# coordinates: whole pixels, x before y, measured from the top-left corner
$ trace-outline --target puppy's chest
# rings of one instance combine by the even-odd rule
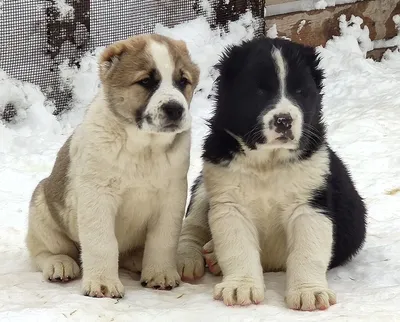
[[[314,174],[302,168],[288,168],[276,169],[262,173],[250,173],[242,174],[239,187],[243,202],[257,219],[261,221],[266,220],[283,220],[282,216],[286,217],[290,215],[298,205],[307,203],[314,191],[324,184],[324,178],[317,170]]]
[[[140,151],[142,152],[132,155],[125,152],[120,153],[113,163],[113,169],[110,173],[109,180],[112,187],[123,193],[124,192],[131,189],[149,190],[156,190],[168,188],[173,178],[180,175],[179,171],[184,171],[184,167],[185,161],[174,155],[170,155],[167,153],[154,153],[146,151]]]

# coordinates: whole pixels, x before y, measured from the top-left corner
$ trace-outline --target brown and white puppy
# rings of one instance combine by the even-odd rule
[[[112,44],[102,52],[99,64],[102,86],[98,94],[89,107],[84,119],[60,150],[50,176],[41,181],[35,189],[30,203],[29,226],[26,242],[31,256],[45,278],[51,281],[64,281],[76,278],[80,273],[80,261],[83,269],[82,293],[95,297],[122,297],[125,292],[118,275],[118,267],[141,271],[142,286],[164,289],[171,289],[179,284],[180,279],[176,266],[176,251],[187,195],[187,173],[189,165],[191,117],[189,111],[189,105],[199,78],[199,69],[192,61],[184,42],[157,35],[140,35]]]

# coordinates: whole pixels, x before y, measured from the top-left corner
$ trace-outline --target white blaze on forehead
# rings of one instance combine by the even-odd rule
[[[167,45],[153,40],[151,40],[147,46],[147,50],[155,64],[155,68],[159,74],[160,78],[160,84],[153,94],[151,95],[144,113],[146,117],[151,117],[151,124],[149,124],[145,121],[142,126],[143,129],[149,129],[157,131],[158,129],[162,127],[165,120],[165,113],[162,109],[162,106],[170,102],[174,102],[179,104],[183,107],[184,111],[181,123],[181,129],[189,129],[191,121],[191,116],[188,111],[189,105],[184,95],[174,85],[174,81],[173,77],[176,66],[172,58]]]
[[[275,115],[282,114],[290,114],[293,120],[292,127],[291,129],[296,141],[300,138],[302,130],[303,116],[301,111],[293,99],[287,96],[286,86],[286,82],[288,70],[287,65],[282,54],[280,50],[274,47],[272,51],[272,57],[274,61],[275,65],[279,83],[280,94],[279,99],[274,108],[267,112],[263,117],[263,122],[265,125],[267,140],[273,137],[279,136],[275,131],[275,129],[269,129],[269,124],[274,121]]]
[[[149,45],[149,50],[152,57],[155,63],[157,69],[161,76],[161,85],[172,85],[173,81],[173,74],[175,69],[175,65],[171,58],[169,51],[166,45],[155,41],[151,41]]]
[[[283,97],[285,93],[285,86],[287,73],[286,69],[286,65],[280,50],[275,47],[274,48],[272,52],[272,56],[275,62],[276,69],[279,82],[280,86],[281,96]]]
[[[189,108],[185,97],[174,85],[173,75],[176,67],[174,62],[172,59],[168,46],[162,43],[154,41],[151,41],[148,46],[149,53],[150,53],[155,64],[155,68],[159,73],[161,78],[159,87],[152,96],[152,97],[149,103],[152,107],[157,108],[167,101],[173,100],[179,103],[186,109]]]

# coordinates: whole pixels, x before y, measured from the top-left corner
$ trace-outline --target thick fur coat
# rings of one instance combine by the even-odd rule
[[[103,51],[99,64],[102,86],[99,93],[89,107],[83,121],[59,151],[54,167],[50,175],[39,183],[34,192],[30,204],[28,233],[26,240],[29,253],[47,281],[66,281],[78,277],[82,268],[82,293],[94,297],[122,297],[125,292],[118,275],[118,268],[122,267],[141,273],[142,286],[165,289],[171,289],[179,284],[180,280],[176,265],[176,251],[187,195],[187,174],[189,163],[191,121],[189,107],[199,76],[199,69],[191,60],[184,42],[157,35],[147,35],[134,37],[112,44]]]
[[[319,59],[315,50],[286,40],[263,38],[245,42],[227,49],[217,67],[220,73],[217,83],[216,108],[210,122],[210,132],[204,141],[203,166],[201,174],[192,187],[192,195],[183,226],[178,249],[179,270],[183,278],[189,280],[201,277],[204,273],[203,253],[211,273],[223,275],[223,281],[215,286],[214,297],[229,305],[259,303],[264,300],[264,271],[286,271],[286,304],[293,309],[309,310],[326,309],[337,301],[335,293],[328,285],[326,275],[328,269],[346,263],[359,251],[364,242],[366,231],[366,208],[354,185],[346,166],[328,145],[322,115],[323,72],[319,68]]]

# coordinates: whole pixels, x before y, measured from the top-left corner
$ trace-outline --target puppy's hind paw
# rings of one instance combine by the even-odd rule
[[[193,245],[188,245],[181,245],[178,249],[177,259],[178,265],[178,271],[183,281],[192,281],[196,280],[200,278],[204,275],[205,267],[204,259],[200,250],[196,245],[192,246]]]
[[[209,270],[213,275],[218,276],[222,274],[222,272],[217,259],[216,255],[214,251],[214,245],[212,240],[205,245],[204,246],[202,251]]]
[[[74,279],[80,275],[80,268],[76,262],[72,258],[67,255],[53,255],[48,258],[45,265],[43,269],[43,275],[44,279],[53,282],[66,282]]]

